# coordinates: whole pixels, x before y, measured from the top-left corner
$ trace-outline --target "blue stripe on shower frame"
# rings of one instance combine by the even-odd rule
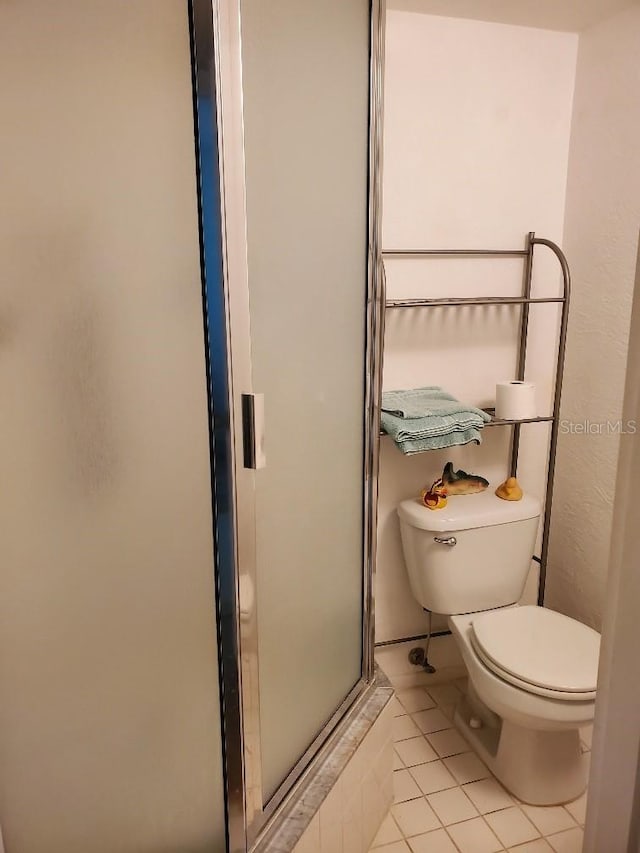
[[[211,0],[188,0],[191,47],[193,99],[199,215],[200,251],[208,400],[214,545],[214,560],[220,677],[223,762],[224,769],[227,849],[232,852],[246,849],[243,782],[244,770],[243,764],[237,638],[237,599],[235,573],[233,498],[233,467],[231,449],[231,419],[229,407],[228,352],[224,282],[221,208],[213,15]]]

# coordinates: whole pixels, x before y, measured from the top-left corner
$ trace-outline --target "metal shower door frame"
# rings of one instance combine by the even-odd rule
[[[277,817],[279,805],[295,792],[296,784],[356,702],[374,681],[374,593],[379,443],[379,401],[384,307],[380,277],[383,58],[384,48],[384,0],[370,0],[369,181],[366,323],[364,438],[362,656],[361,677],[268,802],[263,801],[261,780],[256,608],[243,599],[248,588],[255,587],[256,550],[255,535],[255,501],[255,471],[243,466],[242,394],[252,393],[251,346],[249,304],[244,146],[240,0],[189,0],[193,48],[196,139],[200,158],[206,154],[199,105],[203,98],[215,107],[214,123],[217,145],[219,185],[219,225],[222,237],[222,266],[221,306],[228,358],[226,387],[211,381],[211,364],[209,370],[214,492],[229,489],[231,543],[224,553],[217,553],[217,581],[228,842],[230,853],[248,851]],[[206,227],[206,188],[200,184],[201,218]],[[203,260],[206,313],[207,260],[205,251]],[[211,358],[211,325],[205,320]],[[202,183],[205,170],[200,161],[199,178]]]

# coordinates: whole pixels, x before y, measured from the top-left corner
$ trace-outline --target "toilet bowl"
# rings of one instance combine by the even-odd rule
[[[501,638],[501,610],[480,614],[490,629],[491,616],[498,616],[494,651],[505,651],[510,663],[508,671],[486,653],[474,631],[474,614],[450,617],[449,622],[469,675],[469,689],[456,711],[455,723],[476,751],[506,788],[523,801],[535,805],[550,805],[574,800],[586,789],[588,772],[587,761],[581,750],[579,728],[593,721],[599,643],[597,633],[572,619],[541,607],[508,607],[509,628]],[[549,662],[550,666],[545,670],[525,655],[521,659],[522,666],[511,666],[517,655],[517,646],[499,645],[498,636],[508,644],[510,631],[517,632],[519,620],[522,628],[521,640],[535,642],[535,633],[527,633],[536,623],[545,628],[543,646],[557,640],[556,650],[565,652]],[[587,677],[582,683],[584,690],[575,689],[576,671]],[[536,674],[535,683],[530,682],[532,669]],[[575,654],[576,668],[570,664]],[[545,686],[542,681],[550,682],[553,686]]]
[[[569,801],[581,795],[587,785],[587,762],[581,750],[579,728],[594,719],[600,635],[594,630],[564,615],[542,607],[517,605],[524,588],[537,532],[540,504],[531,497],[510,505],[488,492],[449,499],[446,515],[423,508],[415,501],[404,501],[398,508],[404,556],[413,593],[423,608],[448,615],[450,627],[469,674],[468,690],[456,709],[454,723],[503,785],[522,801],[535,805],[550,805]]]

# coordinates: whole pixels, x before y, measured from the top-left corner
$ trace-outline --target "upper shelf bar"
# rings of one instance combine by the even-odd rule
[[[489,297],[443,298],[391,299],[386,301],[386,308],[452,307],[457,306],[506,305],[523,305],[553,303],[562,303],[566,301],[566,297],[533,298],[529,296],[497,297]],[[467,249],[394,249],[382,251],[382,259],[395,258],[438,257],[510,257],[529,258],[531,249],[519,250]],[[548,241],[536,240],[538,242],[549,245]]]
[[[448,257],[457,256],[480,257],[526,257],[530,253],[526,250],[503,250],[481,249],[413,249],[403,250],[397,249],[395,250],[385,250],[381,253],[383,258],[395,258],[425,256],[435,256]]]
[[[386,308],[444,307],[451,306],[478,305],[515,305],[557,303],[565,303],[565,297],[550,297],[536,298],[519,296],[517,297],[484,297],[417,299],[392,299],[386,301]]]

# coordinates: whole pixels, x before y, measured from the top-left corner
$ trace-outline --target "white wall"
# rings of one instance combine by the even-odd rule
[[[577,35],[391,10],[387,15],[383,248],[458,247],[522,248],[529,230],[562,243],[566,178],[577,45]],[[440,384],[472,404],[492,404],[496,381],[514,377],[517,309],[466,308],[456,313],[449,309],[388,312],[385,360],[385,389]],[[378,641],[424,633],[426,618],[411,594],[402,557],[395,506],[437,478],[447,460],[499,483],[507,473],[509,430],[502,428],[485,429],[483,446],[404,458],[388,438],[382,439],[376,611]],[[387,266],[388,296],[499,294],[518,294],[522,281],[522,263],[516,260],[428,261],[390,261]],[[532,335],[528,376],[539,384],[539,412],[549,412],[552,381],[553,346],[548,343],[558,323],[555,306],[532,310]],[[537,425],[523,429],[522,485],[529,491],[543,496],[547,426]],[[534,293],[557,294],[559,286],[558,267],[542,249],[535,257]],[[535,600],[537,578],[533,577],[527,598]]]
[[[640,217],[640,69],[637,52],[640,44],[640,8],[636,6],[580,34],[567,196],[565,247],[573,274],[573,289],[562,412],[562,418],[578,423],[616,421],[622,417],[625,369]],[[547,604],[599,628],[605,596],[619,435],[605,434],[572,434],[560,435],[550,557]]]
[[[560,31],[577,32],[615,14],[637,0],[551,0],[479,0],[387,0],[387,8],[419,12],[424,14],[441,15],[512,24],[529,27],[538,27]]]

